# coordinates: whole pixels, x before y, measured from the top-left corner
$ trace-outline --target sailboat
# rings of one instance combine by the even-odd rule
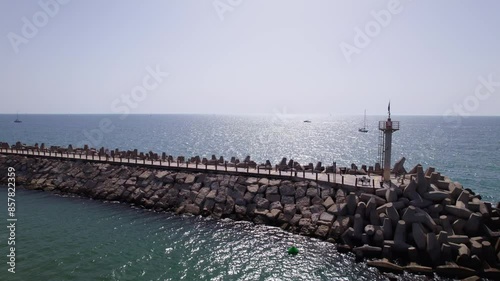
[[[18,123],[22,123],[22,122],[19,118],[19,116],[17,112],[16,120],[13,122]]]
[[[364,123],[363,127],[358,129],[359,132],[367,133],[368,131],[366,128],[366,109],[364,112]]]

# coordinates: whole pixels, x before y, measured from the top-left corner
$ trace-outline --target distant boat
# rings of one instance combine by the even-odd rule
[[[359,132],[367,133],[368,131],[366,128],[366,109],[364,112],[364,122],[363,127],[358,129]]]
[[[13,122],[18,123],[22,123],[22,122],[19,118],[19,116],[17,112],[16,120]]]
[[[302,121],[305,123],[311,123],[313,121],[307,120]]]

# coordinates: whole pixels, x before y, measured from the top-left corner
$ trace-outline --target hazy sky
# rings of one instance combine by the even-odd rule
[[[0,113],[190,113],[242,113],[361,114],[366,107],[368,114],[385,114],[389,98],[395,115],[438,115],[454,113],[480,115],[500,115],[500,1],[431,1],[385,0],[381,1],[201,0],[197,1],[63,0],[20,1],[0,0]]]

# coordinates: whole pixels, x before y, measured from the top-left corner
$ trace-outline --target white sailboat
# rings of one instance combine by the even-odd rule
[[[22,122],[19,118],[19,116],[17,112],[16,120],[13,122],[18,123],[22,123]]]
[[[359,132],[367,133],[368,131],[368,129],[366,129],[366,109],[364,112],[364,122],[363,127],[358,129]]]

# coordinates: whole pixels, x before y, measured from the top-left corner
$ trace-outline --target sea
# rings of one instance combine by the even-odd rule
[[[76,197],[61,197],[49,193],[16,189],[16,274],[8,272],[7,190],[0,187],[0,215],[4,225],[0,231],[0,280],[386,280],[385,276],[361,262],[356,262],[352,254],[339,253],[334,244],[285,232],[275,227],[257,226],[250,223],[152,212],[124,204],[117,204]],[[258,163],[270,160],[276,163],[284,157],[306,164],[320,161],[325,165],[336,163],[337,167],[363,164],[373,165],[378,161],[380,137],[377,123],[387,116],[367,116],[367,133],[358,132],[358,128],[363,126],[363,116],[302,115],[274,114],[263,115],[20,115],[21,123],[14,123],[16,115],[0,115],[0,142],[66,146],[71,144],[75,147],[85,144],[99,148],[163,152],[173,156],[232,157],[242,158],[249,156]],[[406,157],[405,166],[407,170],[418,164],[434,167],[443,174],[471,189],[485,200],[496,204],[500,199],[500,117],[392,116],[392,121],[400,121],[400,130],[393,133],[392,162]],[[428,280],[424,276],[404,275],[401,280]],[[286,249],[293,245],[301,252],[295,256],[289,256]]]

